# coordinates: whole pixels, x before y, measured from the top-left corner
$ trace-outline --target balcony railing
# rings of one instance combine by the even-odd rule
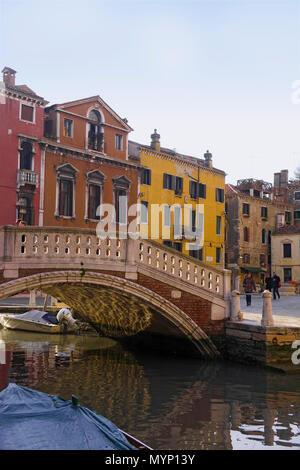
[[[28,184],[30,185],[37,186],[38,184],[38,173],[30,170],[26,170],[22,169],[20,170],[18,170],[17,181],[18,187]]]

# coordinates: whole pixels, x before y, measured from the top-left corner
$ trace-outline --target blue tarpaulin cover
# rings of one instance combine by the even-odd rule
[[[63,399],[58,396],[47,394],[11,383],[0,394],[0,450],[7,450],[128,450],[137,450],[126,439],[122,433],[113,423],[89,409],[72,403],[72,401]]]

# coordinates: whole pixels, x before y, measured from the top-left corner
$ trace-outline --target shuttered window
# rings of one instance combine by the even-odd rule
[[[224,189],[220,188],[216,188],[216,201],[218,202],[222,202],[223,204],[224,200]]]

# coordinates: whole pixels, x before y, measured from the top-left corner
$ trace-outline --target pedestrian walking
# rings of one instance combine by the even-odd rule
[[[252,276],[250,272],[248,272],[245,277],[243,283],[244,290],[246,295],[246,300],[247,306],[251,306],[251,294],[254,292],[256,292],[256,285]]]
[[[278,301],[280,299],[279,288],[281,287],[280,278],[274,271],[272,279],[273,298],[275,301],[276,299],[276,293],[278,297]]]
[[[272,292],[272,276],[271,278],[270,274],[266,274],[265,285],[266,290],[270,290],[268,291]]]

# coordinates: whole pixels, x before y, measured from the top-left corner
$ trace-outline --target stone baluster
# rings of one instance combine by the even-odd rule
[[[263,293],[263,306],[261,324],[264,328],[265,327],[273,326],[274,324],[272,312],[272,293],[267,290],[266,289]]]

